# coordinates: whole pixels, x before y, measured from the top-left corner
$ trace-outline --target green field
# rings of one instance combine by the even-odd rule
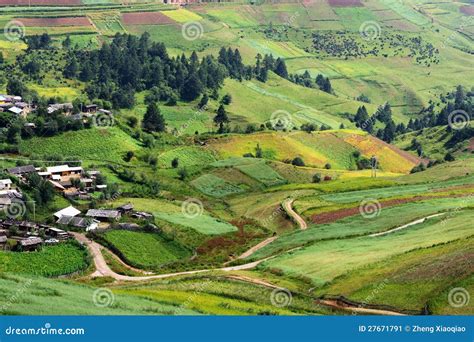
[[[72,243],[64,243],[59,245],[43,247],[40,251],[27,253],[19,252],[0,252],[0,271],[19,274],[29,274],[45,276],[49,277],[53,276],[66,275],[86,269],[88,265],[88,255],[85,250]]]
[[[265,263],[264,266],[278,268],[291,275],[304,275],[310,278],[316,285],[322,285],[351,270],[380,260],[418,248],[428,247],[433,245],[471,236],[472,232],[470,228],[466,226],[465,222],[472,214],[472,210],[467,210],[451,216],[444,220],[434,220],[397,232],[378,237],[365,237],[316,243],[299,251],[279,257]]]
[[[211,174],[205,174],[192,181],[192,185],[194,186],[203,193],[210,196],[218,198],[240,193],[244,191],[243,189],[218,177]]]
[[[105,240],[112,245],[115,249],[119,251],[127,263],[136,267],[146,269],[157,269],[161,266],[181,259],[189,255],[189,252],[177,243],[172,241],[168,241],[158,234],[123,230],[114,230],[104,233]]]
[[[127,151],[135,151],[139,148],[137,143],[133,139],[118,128],[112,127],[107,129],[97,129],[93,128],[74,132],[67,132],[60,135],[48,138],[39,138],[35,137],[31,139],[22,141],[20,145],[20,151],[26,154],[42,156],[63,156],[66,152],[68,156],[74,156],[83,160],[111,161],[116,162],[121,161]]]

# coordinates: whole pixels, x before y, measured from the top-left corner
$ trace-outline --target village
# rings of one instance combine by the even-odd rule
[[[98,126],[97,121],[99,116],[112,117],[112,112],[109,110],[101,108],[96,104],[81,105],[79,110],[75,110],[72,103],[49,103],[46,109],[47,114],[61,113],[68,118],[75,121],[81,121],[85,123],[92,121]],[[36,106],[23,100],[21,96],[8,95],[4,94],[0,94],[0,112],[4,112],[12,114],[19,118],[25,120],[24,127],[35,130],[36,126],[34,122],[28,122],[27,118],[37,110]]]
[[[134,211],[133,204],[127,203],[112,209],[88,209],[82,211],[71,205],[53,213],[51,220],[55,224],[46,224],[29,220],[22,220],[26,210],[22,191],[18,185],[27,182],[27,178],[33,174],[50,183],[57,193],[70,200],[91,200],[93,192],[100,192],[107,188],[107,184],[101,184],[99,179],[100,171],[94,170],[85,170],[80,166],[71,166],[65,164],[46,167],[36,167],[32,165],[26,165],[9,168],[3,171],[11,177],[0,180],[0,209],[6,218],[0,220],[0,249],[23,252],[39,250],[43,244],[58,244],[73,237],[68,231],[87,232],[98,229],[107,229],[113,227],[123,229],[140,229],[140,222],[150,224],[153,220],[153,215],[145,212]]]

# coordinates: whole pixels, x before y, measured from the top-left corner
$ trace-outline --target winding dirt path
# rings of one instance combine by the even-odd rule
[[[341,304],[339,303],[335,300],[321,300],[317,302],[319,303],[319,304],[335,308],[353,312],[360,313],[375,315],[380,315],[401,316],[405,316],[405,314],[393,311],[377,309],[366,308],[346,305],[347,304]]]
[[[370,237],[374,237],[383,236],[409,227],[415,225],[423,223],[425,220],[443,215],[446,213],[437,213],[439,214],[435,214],[428,216],[424,217],[408,223],[404,225],[382,232],[369,235]]]
[[[116,280],[123,281],[143,281],[155,279],[160,279],[183,275],[197,274],[200,273],[214,271],[218,270],[227,272],[232,271],[245,270],[254,268],[261,263],[273,257],[270,257],[242,265],[226,267],[214,269],[209,269],[197,270],[173,273],[147,276],[136,276],[136,277],[121,275],[113,271],[107,264],[101,252],[103,246],[87,238],[84,234],[76,233],[72,233],[76,240],[85,245],[89,250],[93,258],[96,270],[91,276],[94,277],[110,277]]]
[[[293,210],[292,206],[294,201],[294,199],[288,199],[284,201],[283,201],[282,205],[287,213],[296,221],[302,231],[308,228],[307,224],[303,218]]]
[[[278,236],[275,236],[268,238],[265,240],[252,247],[248,250],[236,258],[238,259],[244,259],[248,257],[257,251],[261,249],[271,243],[278,238]]]

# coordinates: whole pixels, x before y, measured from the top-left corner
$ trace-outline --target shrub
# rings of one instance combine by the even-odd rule
[[[320,173],[315,173],[317,174],[314,174],[312,179],[313,181],[313,183],[320,183],[322,179],[322,177]]]
[[[332,167],[330,163],[326,163],[325,165],[325,169],[331,169]]]
[[[302,158],[298,157],[297,157],[292,160],[292,165],[299,166],[305,166],[305,164]]]

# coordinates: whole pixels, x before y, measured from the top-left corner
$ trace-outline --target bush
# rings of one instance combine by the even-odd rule
[[[325,165],[325,169],[331,169],[332,167],[330,163],[326,163]]]
[[[299,166],[305,166],[305,164],[302,158],[298,157],[297,157],[292,160],[292,165]]]
[[[314,174],[312,179],[313,181],[313,183],[320,183],[322,179],[322,177],[320,173],[315,173],[317,174]]]

